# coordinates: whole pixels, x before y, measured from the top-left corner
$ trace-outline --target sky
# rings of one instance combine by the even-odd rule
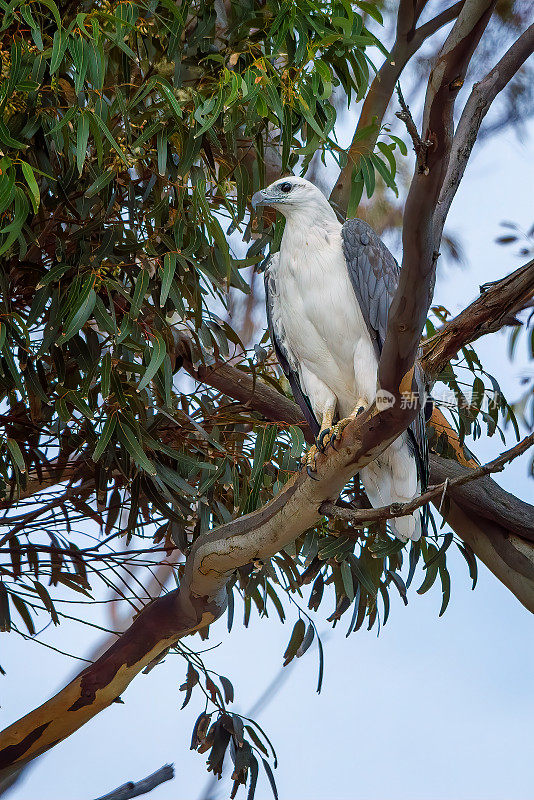
[[[276,778],[281,800],[530,800],[533,795],[534,643],[531,614],[480,564],[479,584],[472,592],[465,562],[450,549],[452,597],[445,615],[439,619],[440,586],[419,597],[412,588],[407,608],[393,594],[391,616],[379,635],[362,630],[346,639],[346,620],[332,632],[321,614],[317,624],[325,639],[325,675],[323,692],[317,696],[317,647],[292,664],[290,675],[258,718],[277,749],[279,760]],[[92,800],[129,780],[139,780],[165,763],[175,764],[176,778],[147,795],[154,800],[194,800],[201,797],[206,782],[205,757],[189,750],[192,725],[203,707],[198,696],[181,712],[184,661],[173,655],[147,675],[139,675],[122,697],[124,704],[115,704],[35,763],[9,795],[10,800]],[[448,227],[461,239],[467,260],[463,267],[441,266],[434,299],[456,313],[478,295],[478,285],[501,277],[524,263],[512,248],[495,245],[502,220],[513,220],[527,229],[534,219],[534,124],[522,143],[508,130],[475,151],[449,217]],[[212,626],[208,642],[188,639],[194,647],[219,646],[205,655],[206,665],[229,677],[236,690],[235,710],[245,713],[282,669],[282,658],[296,615],[290,610],[285,626],[273,619],[254,620],[247,631],[239,623],[239,613],[230,637],[224,619]],[[45,700],[69,679],[77,663],[42,647],[4,634],[0,654],[7,676],[0,679],[0,724],[4,727]],[[527,360],[523,352],[511,364],[506,357],[507,335],[503,333],[482,340],[476,349],[511,399],[517,396]],[[46,632],[45,642],[84,656],[101,640],[101,632],[67,622]],[[534,483],[527,476],[528,459],[521,458],[495,477],[502,486],[532,503]],[[504,449],[497,436],[472,446],[481,461],[489,460]],[[261,775],[256,800],[268,800],[272,793]],[[99,622],[99,609],[88,608],[88,619]],[[228,797],[228,784],[221,782],[219,797]]]

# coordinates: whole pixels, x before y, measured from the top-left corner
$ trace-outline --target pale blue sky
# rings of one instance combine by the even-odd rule
[[[421,598],[411,589],[407,608],[394,596],[390,620],[381,633],[361,631],[345,639],[346,622],[330,633],[326,645],[326,668],[323,694],[316,696],[317,656],[315,647],[306,654],[260,720],[277,748],[280,763],[276,775],[281,800],[528,800],[533,797],[534,644],[532,617],[482,565],[478,587],[471,593],[465,562],[451,554],[452,598],[445,616],[438,620],[439,586]],[[206,781],[205,757],[188,750],[193,721],[203,707],[198,696],[180,713],[184,663],[173,656],[147,676],[139,676],[123,696],[124,705],[114,705],[36,763],[10,797],[14,800],[91,800],[128,780],[141,778],[168,761],[176,765],[176,778],[149,795],[156,800],[195,800]],[[522,264],[511,249],[494,244],[501,220],[513,220],[527,227],[534,221],[533,128],[525,145],[508,131],[476,151],[450,215],[449,227],[461,237],[467,259],[466,268],[441,268],[434,298],[456,312],[477,295],[479,284],[496,279]],[[209,643],[222,645],[206,656],[206,663],[231,678],[236,689],[237,710],[245,711],[280,670],[293,619],[289,610],[289,624],[282,626],[274,620],[255,621],[247,631],[237,623],[228,638],[225,619],[213,627]],[[1,662],[8,675],[0,680],[0,721],[2,727],[47,698],[71,673],[74,662],[14,636],[2,636]],[[525,360],[508,363],[504,333],[480,343],[478,350],[511,399],[515,396]],[[45,633],[47,641],[84,656],[99,639],[98,631],[67,624]],[[522,458],[496,478],[503,486],[532,502],[534,483],[527,478],[527,462]],[[502,450],[499,438],[476,443],[474,450],[483,461]],[[256,800],[268,800],[271,791],[261,776]]]

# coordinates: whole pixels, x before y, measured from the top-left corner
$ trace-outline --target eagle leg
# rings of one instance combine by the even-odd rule
[[[311,446],[307,453],[304,461],[307,474],[313,479],[318,480],[313,476],[317,473],[316,466],[317,454],[320,452],[324,453],[330,439],[330,434],[335,412],[336,402],[334,398],[333,402],[329,403],[323,412],[321,428],[316,438],[316,444]],[[325,445],[326,436],[328,439]]]
[[[341,438],[344,430],[347,425],[368,408],[368,404],[360,397],[355,407],[348,417],[340,420],[331,430],[329,444],[334,447],[336,441]]]
[[[328,405],[323,414],[321,428],[316,438],[316,446],[318,451],[324,453],[330,443],[332,427],[336,406],[336,402],[334,398],[334,402]]]

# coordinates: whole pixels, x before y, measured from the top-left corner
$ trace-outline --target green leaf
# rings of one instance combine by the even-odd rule
[[[39,207],[40,201],[40,194],[38,185],[34,173],[33,168],[26,161],[20,160],[21,166],[27,184],[30,191],[30,197],[34,211],[36,214]]]
[[[100,390],[103,398],[105,401],[109,396],[110,392],[111,364],[111,355],[108,351],[104,356],[102,360],[101,369],[101,386]]]
[[[157,474],[155,466],[148,458],[144,452],[142,447],[131,428],[119,419],[118,432],[119,439],[131,456],[137,465],[149,474],[154,476]]]
[[[87,198],[91,198],[112,181],[115,176],[113,170],[106,170],[104,173],[100,174],[86,191],[84,196]]]
[[[38,290],[61,278],[64,273],[69,269],[70,269],[70,265],[65,263],[59,263],[50,269],[41,279],[35,288]]]
[[[50,613],[54,625],[59,625],[59,618],[56,611],[52,600],[48,591],[45,586],[35,579],[33,582],[36,593],[37,593],[44,605],[46,610]]]
[[[55,71],[59,68],[64,56],[68,41],[69,36],[70,35],[59,27],[54,34],[52,52],[50,64],[50,74],[53,75]]]
[[[360,169],[368,198],[371,198],[374,192],[375,186],[375,174],[374,167],[370,159],[362,154],[360,161]]]
[[[170,105],[174,115],[180,120],[183,116],[181,108],[172,90],[168,84],[164,83],[160,77],[159,82],[159,88],[161,92],[168,101]]]
[[[49,8],[52,13],[58,29],[61,29],[61,19],[60,15],[59,10],[54,0],[39,0],[42,4]]]
[[[444,564],[439,564],[439,571],[442,587],[442,602],[439,614],[440,618],[444,614],[448,605],[450,598],[450,590],[451,586],[450,581],[450,576],[448,571]]]
[[[357,170],[353,169],[351,181],[351,185],[350,196],[347,211],[347,218],[353,218],[356,214],[359,205],[363,194],[364,184],[363,176],[361,170]]]
[[[161,365],[162,364],[166,354],[166,347],[165,342],[159,333],[154,332],[153,337],[153,343],[150,360],[145,373],[140,382],[137,388],[140,391],[147,387],[156,374]]]
[[[9,632],[11,629],[11,622],[9,606],[9,598],[7,590],[4,583],[0,579],[0,632]]]
[[[428,591],[434,583],[438,573],[438,563],[433,558],[438,552],[437,548],[432,544],[428,544],[428,555],[425,555],[425,563],[429,565],[426,570],[426,574],[423,582],[417,591],[417,593],[422,595]]]
[[[288,646],[284,654],[284,661],[283,666],[286,666],[296,655],[299,648],[303,642],[306,631],[304,620],[300,619],[295,623]]]
[[[476,586],[477,581],[478,573],[477,561],[475,555],[469,545],[465,545],[462,543],[457,543],[458,548],[464,557],[469,568],[469,573],[472,580],[472,589],[474,590]]]
[[[69,39],[69,47],[75,68],[75,85],[74,89],[76,94],[79,94],[82,89],[87,71],[88,65],[88,49],[82,37],[75,34]]]
[[[27,146],[27,144],[13,138],[4,122],[0,120],[0,141],[5,145],[12,148],[19,149],[25,149]]]
[[[398,196],[398,191],[394,180],[389,170],[386,166],[384,162],[373,152],[370,157],[372,163],[381,176],[388,187],[392,189]]]
[[[342,561],[340,567],[341,575],[346,596],[351,603],[354,599],[354,583],[351,569],[347,561]]]
[[[158,171],[161,176],[165,176],[167,169],[167,146],[168,142],[166,134],[164,131],[159,131],[157,138],[157,147],[158,167]]]
[[[160,293],[160,308],[165,305],[174,276],[177,263],[177,254],[173,252],[170,252],[165,254],[163,262],[163,274]]]
[[[116,415],[112,415],[106,419],[104,426],[92,455],[92,459],[95,463],[99,460],[106,448],[116,427],[117,419]]]
[[[125,154],[120,147],[116,141],[105,123],[102,119],[97,113],[93,112],[91,118],[97,125],[121,159],[127,165],[127,160]]]
[[[26,604],[21,597],[12,592],[11,593],[11,600],[17,611],[23,620],[28,631],[32,637],[35,633],[35,627],[30,613],[28,609]]]
[[[89,124],[89,120],[87,114],[82,114],[78,120],[77,131],[76,154],[78,173],[81,176],[87,152],[87,147],[90,127]]]
[[[351,554],[347,559],[355,576],[362,586],[372,597],[376,596],[378,589],[361,559],[358,559],[355,555]]]
[[[300,646],[297,651],[296,655],[298,658],[302,657],[312,644],[315,634],[315,630],[313,624],[309,623],[307,628],[306,633]]]
[[[150,280],[149,272],[145,269],[141,268],[138,275],[137,280],[135,284],[135,288],[130,310],[130,315],[133,320],[137,318],[147,290]]]
[[[85,298],[77,308],[77,309],[66,329],[65,333],[58,338],[58,344],[63,344],[75,335],[83,326],[87,322],[93,311],[96,301],[96,293],[92,287]]]
[[[9,451],[13,461],[16,466],[21,473],[26,473],[26,468],[25,461],[17,441],[11,438],[7,438],[6,443],[7,447]]]
[[[26,22],[29,26],[32,32],[32,37],[35,43],[39,50],[43,50],[43,45],[41,33],[40,29],[31,12],[31,7],[27,4],[23,4],[20,9],[20,12]]]

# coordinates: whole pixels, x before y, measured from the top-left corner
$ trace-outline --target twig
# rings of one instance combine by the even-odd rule
[[[320,505],[319,510],[324,516],[344,519],[356,526],[362,526],[370,523],[403,516],[411,513],[435,498],[441,495],[440,509],[446,493],[452,487],[460,486],[495,472],[502,470],[505,465],[529,449],[534,443],[534,432],[513,447],[503,453],[497,458],[482,466],[476,468],[467,474],[451,480],[447,479],[442,483],[430,488],[417,498],[407,503],[393,503],[387,506],[372,509],[354,510],[340,507],[330,502],[325,502]]]
[[[449,479],[447,478],[444,483],[443,486],[443,491],[441,497],[440,503],[438,509],[438,513],[442,514],[441,513],[441,512],[446,495],[447,490],[449,483]]]
[[[166,764],[155,772],[143,779],[135,783],[131,781],[121,786],[109,793],[96,799],[99,800],[127,800],[148,793],[162,783],[170,780],[174,778],[174,765]]]
[[[409,134],[413,144],[413,148],[417,155],[423,150],[431,146],[432,142],[428,140],[423,141],[420,136],[410,110],[403,96],[399,82],[396,84],[396,90],[401,111],[396,112],[395,114],[405,125]]]

